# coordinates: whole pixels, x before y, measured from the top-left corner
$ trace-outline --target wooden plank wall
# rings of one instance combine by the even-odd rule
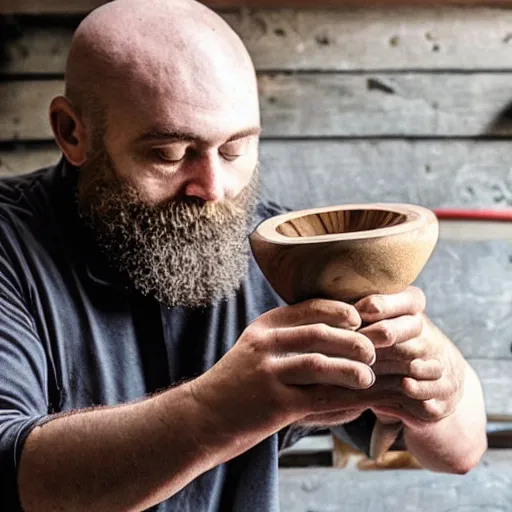
[[[369,7],[382,6],[393,7],[402,6],[449,5],[506,7],[511,5],[511,0],[204,0],[203,3],[213,9],[229,9],[248,8],[252,9],[277,8],[321,8],[358,7],[364,6]],[[3,0],[0,6],[0,14],[67,14],[71,13],[82,14],[112,0],[68,0],[64,2],[60,0]]]
[[[509,462],[503,469],[492,467],[471,473],[462,478],[456,475],[439,475],[424,471],[399,471],[381,472],[377,476],[371,472],[346,471],[342,474],[334,469],[323,468],[312,471],[308,469],[286,469],[280,471],[280,501],[282,510],[298,512],[323,511],[420,512],[475,512],[479,511],[502,512],[511,510],[512,496],[512,475]]]
[[[406,201],[432,206],[511,208],[512,200],[512,11],[497,8],[417,7],[415,8],[238,10],[221,12],[230,25],[240,34],[253,57],[258,72],[264,133],[261,148],[264,195],[294,208],[340,203],[376,201]],[[452,337],[482,377],[490,418],[512,418],[512,247],[508,241],[455,243],[443,240],[418,282],[427,292],[430,316]],[[62,91],[65,59],[73,29],[81,16],[7,16],[0,19],[1,48],[0,89],[0,173],[4,175],[28,171],[55,162],[58,155],[52,142],[46,114],[50,98]]]

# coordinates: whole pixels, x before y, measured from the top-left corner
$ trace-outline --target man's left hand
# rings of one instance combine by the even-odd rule
[[[372,396],[375,392],[375,400],[371,408],[381,420],[389,421],[394,418],[402,420],[408,428],[421,428],[427,423],[439,421],[453,413],[462,396],[463,392],[466,363],[459,351],[447,337],[431,323],[424,313],[426,302],[423,292],[415,287],[410,287],[401,293],[385,295],[372,295],[360,300],[355,306],[366,326],[359,331],[372,340],[377,350],[377,358],[373,367],[377,380],[372,389],[368,391]]]

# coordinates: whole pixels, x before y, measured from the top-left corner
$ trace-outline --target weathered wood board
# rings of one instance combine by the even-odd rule
[[[280,452],[280,463],[281,467],[294,467],[291,463],[294,458],[300,457],[311,466],[325,465],[326,459],[325,454],[331,454],[337,444],[339,447],[339,440],[334,441],[334,435],[327,429],[323,432],[319,432],[302,438],[297,442],[291,446]],[[480,467],[496,471],[501,470],[508,471],[512,471],[512,448],[509,447],[505,448],[489,448],[483,456],[479,464]],[[346,465],[340,467],[357,470],[361,469],[357,464],[362,455],[352,447],[343,443],[343,447],[347,449],[347,461]],[[496,435],[496,429],[504,430],[500,423],[492,423],[488,422],[488,437],[491,443]],[[508,430],[506,433],[510,442],[512,442],[512,430]],[[507,426],[512,426],[509,422]],[[352,454],[357,457],[351,457]],[[330,467],[332,465],[327,462]]]
[[[403,137],[462,137],[486,135],[512,135],[510,108],[512,100],[512,74],[359,74],[323,74],[277,75],[264,73],[259,75],[263,138],[280,137]],[[0,82],[0,140],[32,139],[37,140],[51,137],[47,112],[49,103],[54,96],[63,93],[64,83],[60,80],[37,80],[29,81],[15,80]]]
[[[391,202],[405,200],[430,207],[512,207],[512,147],[508,141],[427,140],[360,140],[356,141],[318,140],[286,141],[271,140],[261,142],[261,160],[264,194],[292,208],[298,209],[330,204],[384,201]]]
[[[512,98],[511,87],[512,77],[507,74],[434,74],[415,73],[393,74],[319,74],[308,73],[299,75],[269,74],[260,74],[259,83],[264,134],[269,137],[374,137],[382,136],[449,137],[512,134],[512,122],[503,122],[503,113],[508,112]]]
[[[512,471],[512,449],[489,449],[485,454],[480,463],[480,466],[489,470],[496,471]]]
[[[512,241],[480,242],[455,242],[440,240],[433,255],[415,283],[419,287],[424,291],[427,298],[427,313],[435,322],[457,345],[465,356],[470,358],[497,359],[508,362],[512,371]],[[510,388],[509,400],[512,411],[512,386]],[[512,385],[512,374],[509,381]]]
[[[512,11],[492,8],[469,9],[443,6],[420,8],[401,7],[395,8],[307,9],[240,10],[220,13],[242,38],[258,70],[402,70],[406,69],[443,70],[512,70]],[[82,17],[71,18],[27,19],[6,18],[4,30],[3,64],[0,68],[1,73],[63,73],[73,30]],[[73,2],[65,2],[66,10],[73,12]]]
[[[478,468],[464,476],[440,474],[420,470],[363,472],[339,469],[320,468],[308,469],[281,469],[279,486],[281,510],[288,512],[481,512],[510,512],[512,508],[512,471]]]
[[[512,362],[508,360],[493,359],[492,356],[487,359],[468,359],[469,364],[474,368],[480,379],[483,387],[486,410],[488,415],[492,419],[499,419],[509,421],[512,419]],[[471,329],[471,322],[464,327],[469,330]],[[484,343],[488,340],[483,340]]]
[[[52,134],[49,122],[48,108],[53,97],[63,93],[64,89],[63,82],[59,80],[49,81],[28,81],[0,82],[0,141],[26,139],[38,140],[52,138]]]
[[[294,8],[329,7],[351,6],[358,7],[362,5],[375,6],[430,5],[448,4],[480,6],[502,6],[507,7],[511,4],[510,0],[205,0],[204,3],[214,9],[229,9],[242,7],[249,8],[277,8],[281,7]],[[4,0],[0,5],[0,13],[15,14],[21,13],[28,14],[48,14],[71,13],[81,13],[86,12],[106,2],[108,0],[69,0],[65,3],[58,0],[25,0],[20,2],[15,0]]]

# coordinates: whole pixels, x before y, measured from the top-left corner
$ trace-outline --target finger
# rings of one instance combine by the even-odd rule
[[[372,385],[375,380],[375,376],[372,370],[366,365],[362,363],[341,358],[333,358],[327,357],[321,354],[307,354],[281,358],[278,363],[277,373],[281,382],[288,385],[302,385],[327,384],[344,388],[355,389],[366,389]]]
[[[332,412],[315,414],[310,414],[301,419],[298,424],[302,426],[338,426],[355,420],[363,413],[364,409],[359,409],[344,409]]]
[[[400,420],[409,426],[413,426],[417,427],[424,426],[430,422],[434,418],[425,418],[420,410],[419,412],[413,413],[406,410],[401,406],[381,406],[373,408],[373,409],[376,414],[382,414],[391,416],[396,419]]]
[[[424,360],[420,359],[406,360],[387,360],[381,361],[377,356],[377,360],[372,368],[376,376],[393,375],[401,375],[410,377],[416,380],[435,380],[441,378],[443,372],[441,364],[435,360]]]
[[[419,315],[404,315],[391,319],[381,320],[358,331],[368,337],[374,344],[377,348],[388,347],[420,336],[423,329],[423,318]]]
[[[422,401],[412,400],[399,405],[388,406],[384,405],[375,408],[376,412],[393,415],[401,420],[409,426],[422,427],[430,423],[439,421],[452,413],[454,409],[447,402],[434,399]]]
[[[417,403],[404,395],[401,386],[402,377],[383,377],[366,389],[353,389],[345,387],[326,385],[299,386],[295,388],[294,407],[303,411],[305,415],[322,414],[334,412],[366,409],[381,404],[385,406],[403,408],[405,403]]]
[[[381,320],[404,315],[414,315],[423,312],[426,306],[426,299],[423,293],[419,288],[413,287],[409,287],[402,292],[394,294],[371,295],[359,300],[354,306],[359,313],[363,321],[367,323],[373,323]]]
[[[288,327],[312,324],[324,323],[333,327],[356,330],[361,326],[361,318],[354,306],[340,301],[321,299],[312,299],[298,304],[277,308],[267,313],[267,317],[270,321],[273,327]]]
[[[318,324],[314,325],[306,325],[295,327],[277,329],[273,339],[275,353],[288,353],[292,352],[299,353],[312,352],[334,357],[340,357],[362,362],[369,365],[375,362],[376,355],[374,346],[366,336],[356,332],[332,327],[325,324]]]
[[[440,379],[429,381],[420,381],[404,376],[402,384],[403,391],[405,395],[415,400],[419,400],[423,401],[432,399],[443,400],[449,398],[450,394],[452,390],[452,386],[448,383],[447,379]]]
[[[422,359],[427,360],[434,359],[435,355],[433,345],[428,345],[423,337],[417,337],[404,342],[398,343],[390,347],[381,348],[377,349],[377,356],[379,360],[392,360],[396,361],[400,360],[411,361],[415,359]]]
[[[400,403],[403,398],[406,398],[403,391],[402,382],[404,377],[400,375],[382,375],[378,377],[373,385],[367,392],[372,403],[379,403],[383,401],[387,401],[390,403]]]

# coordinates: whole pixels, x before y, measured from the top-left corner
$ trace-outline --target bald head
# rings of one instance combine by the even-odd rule
[[[257,80],[250,56],[236,33],[214,12],[194,0],[115,0],[95,10],[84,19],[74,34],[66,71],[66,97],[55,98],[50,108],[52,125],[56,139],[68,160],[77,167],[88,166],[98,152],[107,156],[118,177],[134,186],[152,203],[182,195],[193,195],[207,201],[233,197],[248,184],[257,162],[257,145],[260,126]]]
[[[92,99],[104,105],[117,102],[122,98],[133,101],[164,94],[174,97],[179,91],[179,100],[194,103],[200,97],[208,101],[214,99],[210,92],[232,95],[249,90],[255,92],[254,72],[250,57],[241,41],[229,26],[215,13],[203,5],[193,0],[116,0],[97,9],[84,19],[75,33],[68,59],[66,73],[66,95],[79,111],[86,110]]]

